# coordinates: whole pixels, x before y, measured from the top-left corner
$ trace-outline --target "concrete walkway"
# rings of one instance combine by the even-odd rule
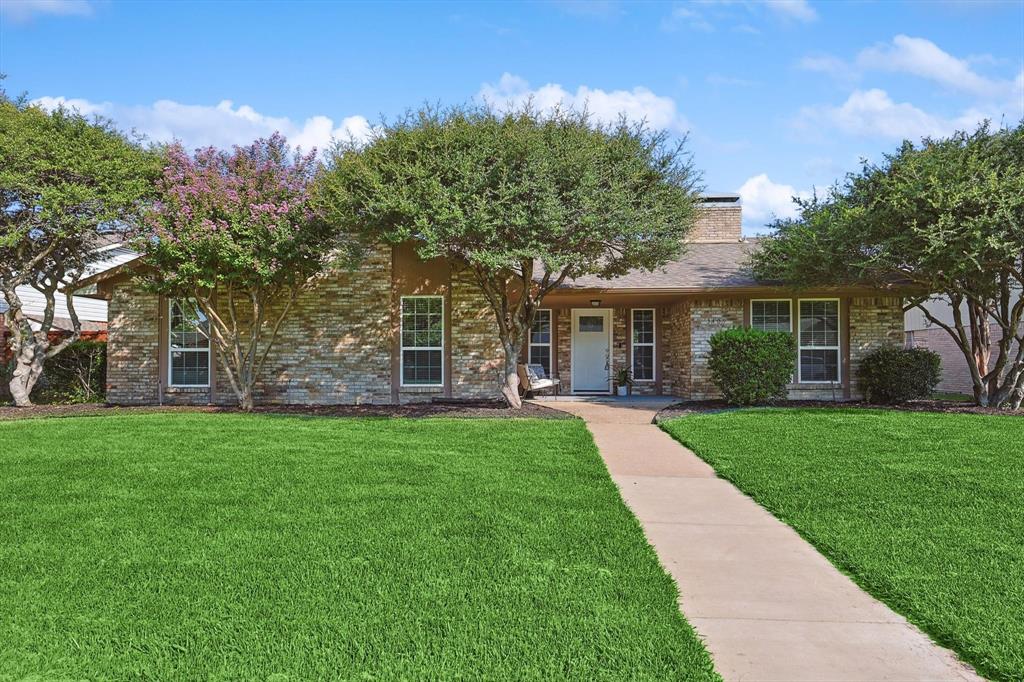
[[[656,412],[672,401],[637,399],[622,402],[554,401],[542,403],[583,417],[623,497],[638,518],[662,562],[681,588],[681,610],[705,641],[724,680],[980,680],[950,652],[934,644],[914,626],[860,589],[792,530],[724,480],[716,477],[712,468],[651,423]]]

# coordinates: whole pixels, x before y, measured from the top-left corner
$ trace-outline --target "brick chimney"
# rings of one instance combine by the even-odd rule
[[[701,201],[698,207],[698,219],[688,239],[692,242],[736,242],[742,240],[741,217],[742,210],[739,194],[708,193],[701,196]]]

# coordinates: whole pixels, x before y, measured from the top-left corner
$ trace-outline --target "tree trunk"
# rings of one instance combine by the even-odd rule
[[[504,351],[503,380],[501,391],[509,406],[514,409],[521,409],[522,405],[522,400],[519,391],[520,383],[518,373],[518,350],[513,343],[503,342]]]
[[[48,347],[48,342],[40,342],[35,334],[31,334],[23,341],[14,358],[14,369],[9,385],[11,394],[17,407],[28,407],[32,406],[30,395],[34,387],[43,373],[44,364]]]

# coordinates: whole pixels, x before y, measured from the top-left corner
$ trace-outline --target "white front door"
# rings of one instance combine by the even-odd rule
[[[574,393],[610,393],[611,389],[610,365],[612,320],[610,309],[572,309],[572,336],[571,359],[572,389]]]

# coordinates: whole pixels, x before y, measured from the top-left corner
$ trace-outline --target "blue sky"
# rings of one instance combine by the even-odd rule
[[[829,185],[864,157],[875,159],[907,138],[944,134],[989,117],[1012,124],[1024,117],[1024,2],[767,2],[720,1],[665,3],[571,2],[501,3],[155,2],[0,0],[0,64],[9,93],[26,92],[46,106],[67,101],[86,112],[100,113],[156,139],[181,138],[188,146],[236,144],[279,130],[303,145],[325,146],[334,135],[363,135],[380,116],[392,116],[424,102],[458,103],[487,96],[500,104],[533,96],[538,103],[586,103],[597,117],[612,117],[620,110],[680,135],[689,130],[691,148],[709,191],[742,191],[747,232],[756,232],[772,216],[792,213],[790,195]]]

